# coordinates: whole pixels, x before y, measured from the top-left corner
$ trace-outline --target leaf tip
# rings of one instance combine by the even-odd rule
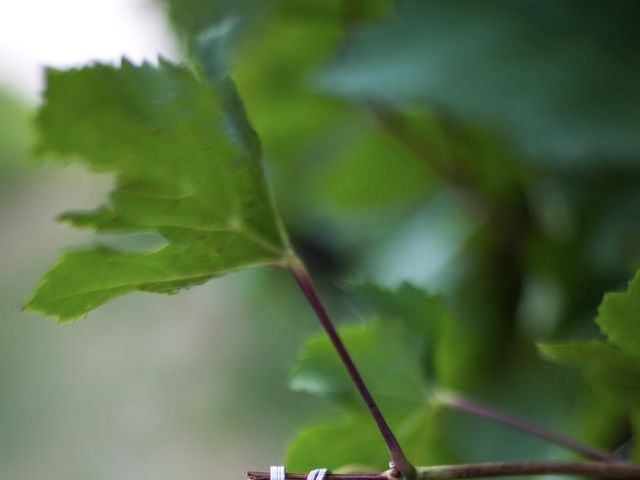
[[[123,55],[120,59],[120,67],[123,69],[131,69],[135,68],[135,66],[133,62],[125,56]]]
[[[39,304],[37,300],[38,290],[34,295],[21,306],[21,312],[24,313],[29,312],[39,314],[43,317],[55,319],[56,324],[60,325],[76,321],[83,317],[87,317],[87,314],[81,315],[69,315],[58,312],[54,312]]]
[[[176,65],[169,59],[160,54],[157,57],[157,62],[160,68],[169,69],[175,69]]]
[[[47,85],[54,79],[62,75],[63,75],[64,71],[50,66],[45,66],[43,70],[44,79],[45,81],[45,85]]]

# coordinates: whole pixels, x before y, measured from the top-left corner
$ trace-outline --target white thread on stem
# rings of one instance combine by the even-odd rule
[[[327,473],[328,469],[324,468],[319,468],[321,469],[315,469],[309,472],[308,477],[307,475],[307,480],[323,480]]]
[[[284,466],[271,466],[270,469],[270,480],[285,480],[286,477],[285,468]]]

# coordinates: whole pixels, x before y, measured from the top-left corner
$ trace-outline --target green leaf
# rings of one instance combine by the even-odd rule
[[[345,417],[336,421],[321,423],[303,428],[290,443],[287,450],[285,461],[288,468],[293,471],[307,471],[317,465],[326,465],[333,469],[350,465],[362,466],[361,471],[369,470],[374,471],[388,462],[388,453],[375,424],[367,414],[362,414]]]
[[[578,365],[584,368],[585,376],[596,392],[605,399],[626,409],[640,411],[640,358],[625,353],[603,342],[572,342],[563,344],[541,344],[539,347],[543,355],[558,362]]]
[[[297,0],[157,0],[167,11],[169,18],[178,32],[185,36],[194,36],[200,33],[211,25],[229,17],[241,18],[252,26],[258,21],[263,21],[270,16],[278,16],[285,20],[290,20],[300,23],[314,23],[333,24],[342,18],[344,6],[340,0],[308,0],[302,3]],[[384,14],[390,9],[390,0],[371,0],[355,7],[356,11],[363,17]]]
[[[590,342],[573,342],[557,344],[549,343],[542,343],[538,345],[540,352],[546,357],[558,362],[576,365],[608,365],[613,367],[630,368],[640,368],[640,359],[634,357],[627,354],[604,342],[596,341]]]
[[[412,157],[399,144],[378,131],[367,130],[358,124],[353,135],[348,138],[340,148],[322,163],[322,167],[311,183],[312,195],[317,196],[319,203],[323,198],[339,215],[343,210],[348,212],[387,211],[394,206],[410,202],[424,201],[426,195],[434,189],[433,178],[427,173],[421,176],[422,170],[414,162]],[[389,171],[394,171],[394,182],[389,181]]]
[[[596,322],[611,344],[616,346],[626,353],[640,357],[640,270],[630,282],[626,292],[611,292],[606,294],[598,310],[598,315]]]
[[[379,469],[385,468],[388,455],[375,425],[325,334],[307,340],[293,367],[290,383],[292,389],[332,399],[348,411],[349,415],[335,422],[317,424],[301,431],[291,443],[287,455],[287,464],[298,469],[308,469],[314,465],[323,464],[334,468],[350,464],[360,464]],[[401,323],[377,319],[361,325],[349,325],[340,329],[340,334],[377,403],[402,444],[412,448],[412,461],[424,461],[428,448],[425,442],[415,440],[423,434],[430,408],[428,390],[420,363],[425,348],[424,339],[414,335]]]
[[[581,366],[588,382],[597,394],[616,408],[631,415],[632,423],[637,436],[639,424],[637,420],[640,416],[640,336],[637,331],[640,326],[640,271],[630,282],[626,292],[611,292],[606,294],[598,310],[596,322],[609,341],[575,342],[560,344],[541,344],[539,347],[543,355],[558,362]]]
[[[390,319],[396,319],[402,322],[415,334],[421,334],[424,342],[429,345],[434,341],[444,323],[450,320],[450,315],[439,296],[430,294],[408,282],[404,282],[393,289],[384,287],[372,282],[354,283],[348,287],[349,292],[362,302],[366,304],[371,312],[376,312]]]
[[[398,4],[396,17],[378,23],[364,24],[351,35],[349,45],[326,76],[322,84],[330,91],[356,99],[374,98],[400,105],[415,102],[432,106],[467,123],[471,121],[504,132],[528,153],[540,160],[562,160],[583,167],[585,158],[609,162],[613,159],[631,164],[640,150],[637,128],[640,116],[635,106],[640,99],[636,86],[640,80],[640,71],[633,59],[637,56],[636,24],[638,5],[634,2],[615,4],[604,2],[567,2],[560,5],[550,0],[530,2],[483,1],[409,0]]]
[[[124,59],[120,68],[101,64],[70,71],[48,70],[44,105],[39,112],[37,123],[40,132],[39,155],[53,155],[60,160],[80,162],[91,170],[115,173],[116,185],[106,203],[94,210],[66,213],[60,218],[76,226],[92,228],[99,232],[147,232],[161,235],[167,243],[162,248],[144,252],[121,251],[103,247],[65,252],[46,274],[26,308],[57,317],[62,321],[79,317],[111,298],[136,290],[165,293],[172,293],[246,266],[282,263],[288,249],[287,240],[264,180],[259,146],[232,88],[217,88],[198,79],[187,69],[161,60],[157,67],[146,63],[136,67]]]
[[[255,19],[251,28],[242,31],[233,56],[234,78],[245,97],[251,99],[251,114],[253,123],[261,135],[266,156],[270,159],[270,181],[289,224],[299,236],[319,236],[307,227],[319,221],[332,226],[324,230],[333,239],[344,243],[373,238],[373,232],[383,232],[389,223],[396,225],[399,217],[413,210],[435,188],[421,161],[389,135],[382,134],[363,108],[319,95],[311,81],[344,41],[343,6],[340,1],[312,0],[304,3],[294,0],[284,0],[258,19],[252,11],[245,14]],[[354,12],[362,21],[383,15],[385,0],[359,3]],[[389,183],[389,171],[394,171],[394,181]],[[240,29],[252,22],[240,21]],[[270,2],[258,0],[259,5]]]
[[[334,469],[338,468],[342,470],[351,467],[359,472],[384,470],[388,467],[389,454],[376,426],[367,413],[349,415],[334,421],[319,423],[302,429],[289,444],[285,461],[288,467],[293,471],[307,471],[317,465],[327,465]],[[437,440],[438,430],[434,426],[439,409],[431,407],[427,402],[407,413],[406,418],[394,428],[397,437],[403,446],[404,453],[416,464],[429,464],[436,455],[442,455],[442,447]]]
[[[427,392],[420,361],[424,348],[423,340],[409,335],[403,325],[374,320],[365,324],[344,326],[340,331],[340,335],[354,360],[373,395],[378,398],[384,414],[392,417],[408,408],[422,404],[425,400]],[[353,386],[352,382],[328,338],[323,334],[311,338],[305,342],[302,352],[295,361],[290,380],[290,386],[295,391],[302,391],[316,395],[330,398],[347,407],[358,410],[364,409],[364,405]]]

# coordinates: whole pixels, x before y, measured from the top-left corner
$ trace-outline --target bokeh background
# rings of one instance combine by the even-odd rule
[[[346,292],[349,281],[366,278],[392,288],[405,280],[444,297],[458,323],[437,348],[437,382],[613,450],[630,441],[629,425],[623,413],[594,396],[575,371],[540,360],[533,343],[541,339],[588,338],[598,335],[592,321],[604,291],[623,287],[640,263],[640,144],[638,111],[640,44],[637,2],[466,1],[344,2],[337,1],[103,0],[25,0],[6,6],[0,22],[0,477],[12,480],[110,479],[137,480],[240,478],[244,470],[263,469],[282,460],[286,443],[301,425],[336,414],[325,402],[287,390],[287,370],[303,339],[318,328],[290,278],[284,272],[261,270],[236,274],[174,296],[136,294],[111,302],[79,322],[63,325],[19,311],[41,273],[62,248],[96,239],[53,222],[60,211],[98,204],[110,187],[110,177],[89,175],[80,168],[29,165],[29,153],[34,141],[31,119],[39,101],[45,65],[64,68],[93,62],[187,57],[193,34],[228,17],[239,23],[231,69],[265,147],[267,172],[297,247],[309,263],[333,312],[341,321],[361,318]],[[454,416],[441,420],[449,450],[442,458],[464,461],[559,457],[560,450],[480,422]]]

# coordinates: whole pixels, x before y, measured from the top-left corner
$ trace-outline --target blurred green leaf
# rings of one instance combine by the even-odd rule
[[[433,187],[434,178],[414,163],[411,155],[398,144],[381,132],[361,127],[345,143],[343,147],[339,148],[322,163],[321,167],[317,169],[315,178],[310,179],[311,195],[317,195],[316,201],[334,205],[338,213],[349,211],[359,212],[387,210],[399,205],[422,200]],[[389,172],[393,172],[393,180],[390,181]]]
[[[548,358],[563,363],[578,365],[583,364],[590,365],[607,365],[612,367],[629,368],[633,369],[640,367],[640,359],[624,353],[612,346],[604,342],[596,341],[590,342],[573,342],[557,344],[549,343],[541,343],[538,346],[542,354]]]
[[[608,337],[608,342],[574,342],[566,344],[540,344],[541,352],[550,359],[560,362],[574,364],[583,367],[585,375],[596,392],[600,393],[604,398],[626,409],[636,412],[640,411],[640,339],[638,335],[640,304],[640,272],[629,283],[627,292],[611,292],[606,294],[599,308],[599,314],[596,320],[602,331]]]
[[[375,424],[368,414],[347,373],[325,335],[310,338],[305,344],[293,367],[290,382],[291,389],[333,399],[351,414],[341,420],[318,424],[302,430],[291,443],[287,455],[287,464],[302,469],[308,469],[314,465],[323,464],[334,468],[354,463],[382,469],[388,460],[385,448]],[[420,363],[425,347],[424,340],[411,334],[403,324],[378,319],[359,325],[349,325],[340,329],[340,334],[372,394],[397,435],[400,442],[416,450],[412,460],[422,462],[427,447],[421,442],[416,444],[415,439],[425,427],[426,417],[429,413],[428,390]],[[340,441],[327,441],[331,438],[340,438]]]
[[[273,8],[274,0],[265,0],[261,1],[253,0],[157,0],[159,4],[165,8],[167,14],[179,37],[190,46],[197,37],[212,26],[230,18],[235,20],[242,19],[246,16],[259,16],[267,14]]]
[[[366,306],[367,310],[371,313],[378,313],[386,318],[399,321],[414,334],[418,334],[426,346],[435,343],[439,330],[445,322],[450,320],[448,311],[439,296],[430,294],[410,283],[404,282],[394,288],[387,288],[372,282],[353,283],[347,287],[349,293]]]
[[[289,227],[305,230],[316,218],[330,223],[337,238],[356,237],[381,228],[382,214],[392,211],[404,214],[433,191],[433,180],[402,145],[387,135],[381,135],[365,111],[359,107],[321,95],[313,85],[313,78],[344,41],[344,22],[358,22],[386,15],[390,2],[384,0],[354,4],[346,8],[340,0],[314,0],[303,5],[293,0],[258,2],[252,0],[239,2],[190,0],[184,2],[167,0],[172,20],[182,32],[191,37],[211,23],[226,19],[236,22],[232,59],[234,78],[247,101],[253,123],[261,134],[265,152],[270,160],[270,178]],[[389,181],[388,172],[394,171],[394,181]],[[302,232],[302,234],[317,237],[317,232]]]
[[[336,420],[319,423],[302,429],[289,444],[285,461],[289,469],[300,471],[305,471],[317,465],[330,465],[342,469],[351,467],[360,472],[367,471],[379,471],[387,468],[389,459],[387,449],[375,424],[365,412],[361,414],[352,414]],[[426,464],[443,450],[442,445],[438,443],[438,438],[434,414],[438,410],[425,403],[408,412],[407,416],[394,429],[406,455],[414,462],[421,465]]]
[[[343,418],[336,421],[325,422],[303,428],[288,445],[285,461],[287,467],[293,471],[307,471],[317,465],[324,465],[329,466],[333,469],[350,465],[357,465],[362,466],[361,470],[369,469],[373,471],[388,462],[388,453],[375,424],[368,415],[364,413]]]
[[[583,367],[585,375],[596,392],[612,403],[628,409],[638,409],[640,404],[640,358],[629,355],[603,342],[573,342],[564,344],[543,344],[539,346],[542,354],[548,358],[558,362],[576,365]]]
[[[313,79],[344,41],[345,8],[340,1],[314,1],[302,5],[297,1],[285,0],[280,2],[243,32],[236,44],[233,59],[234,76],[245,98],[254,124],[261,135],[266,155],[270,158],[270,177],[287,223],[304,231],[317,219],[331,224],[331,229],[322,229],[337,237],[365,235],[380,226],[388,211],[405,213],[433,192],[433,179],[405,147],[389,136],[381,133],[364,108],[324,96],[313,84]],[[385,1],[362,3],[361,20],[383,15]],[[317,238],[319,232],[309,232],[310,236]],[[391,170],[394,174],[393,182],[388,180]]]
[[[115,172],[117,183],[107,203],[95,210],[65,213],[61,218],[77,226],[93,228],[100,232],[149,232],[161,235],[167,242],[162,248],[142,253],[100,248],[66,252],[45,275],[37,291],[26,307],[65,320],[76,318],[112,298],[134,290],[168,293],[205,282],[216,276],[251,265],[281,262],[287,248],[287,242],[263,178],[259,145],[245,136],[232,134],[251,130],[251,126],[222,123],[245,121],[237,101],[223,97],[231,94],[229,90],[218,92],[208,83],[197,80],[189,70],[161,61],[157,68],[148,64],[135,66],[124,60],[120,68],[100,64],[67,72],[48,70],[45,104],[40,110],[37,122],[41,136],[38,150],[40,155],[52,154],[66,161],[80,161],[92,170]]]
[[[364,308],[365,315],[378,311],[384,319],[342,328],[341,334],[385,416],[389,421],[406,453],[416,464],[426,464],[493,460],[498,455],[504,459],[520,459],[525,451],[547,458],[558,455],[558,448],[495,424],[444,408],[432,394],[432,389],[442,387],[438,362],[451,362],[463,344],[444,352],[442,332],[455,327],[453,318],[439,299],[410,284],[403,284],[394,289],[383,288],[370,282],[348,286],[350,291]],[[312,425],[302,430],[290,444],[286,464],[302,470],[321,464],[337,467],[346,464],[361,464],[369,468],[381,469],[386,467],[387,454],[376,430],[327,339],[320,337],[308,340],[294,367],[291,383],[293,389],[332,399],[348,413],[344,417]],[[533,419],[565,428],[571,426],[562,412],[570,405],[576,406],[573,384],[559,368],[540,361],[534,353],[520,345],[514,349],[519,353],[509,357],[510,363],[492,375],[490,384],[486,382],[473,392],[489,403],[516,412],[525,412]],[[545,400],[532,406],[531,397],[545,387],[550,378],[563,383],[561,387],[545,393]],[[378,355],[377,352],[396,351],[402,344],[405,348],[393,356]],[[527,382],[517,381],[527,377]]]
[[[260,22],[274,14],[290,19],[303,22],[318,22],[333,21],[341,6],[339,0],[309,0],[302,6],[294,0],[158,0],[167,10],[169,18],[180,34],[189,37],[195,37],[215,24],[227,18],[233,17],[242,21],[255,24]]]
[[[628,290],[624,292],[611,292],[606,294],[599,308],[596,322],[611,344],[619,348],[624,352],[640,358],[640,270],[629,283]]]
[[[341,0],[308,0],[303,3],[296,0],[157,0],[160,4],[164,6],[171,21],[180,34],[188,36],[196,36],[211,26],[227,17],[235,17],[251,23],[259,23],[272,15],[276,15],[280,20],[290,20],[301,23],[314,24],[320,23],[331,24],[347,15],[366,18],[386,14],[390,8],[390,0],[373,0],[366,2],[357,2],[346,8]]]
[[[529,154],[539,159],[570,161],[576,158],[602,160],[606,157],[630,163],[640,151],[640,140],[637,134],[640,118],[638,110],[640,74],[637,61],[640,45],[636,21],[639,11],[636,2],[597,2],[511,1],[499,0],[485,1],[407,0],[399,3],[397,15],[390,19],[364,26],[353,33],[349,46],[324,77],[323,85],[327,90],[356,99],[373,98],[395,103],[422,102],[466,122],[484,122],[505,133]]]
[[[422,404],[426,397],[426,388],[419,360],[425,348],[423,339],[412,336],[402,325],[378,320],[374,320],[364,324],[346,326],[340,329],[341,336],[367,384],[375,396],[380,398],[381,407],[384,413],[393,417],[411,407]],[[301,353],[296,360],[291,374],[290,385],[292,389],[330,398],[349,408],[358,409],[364,406],[354,387],[352,382],[328,338],[324,334],[309,339],[305,344]]]

